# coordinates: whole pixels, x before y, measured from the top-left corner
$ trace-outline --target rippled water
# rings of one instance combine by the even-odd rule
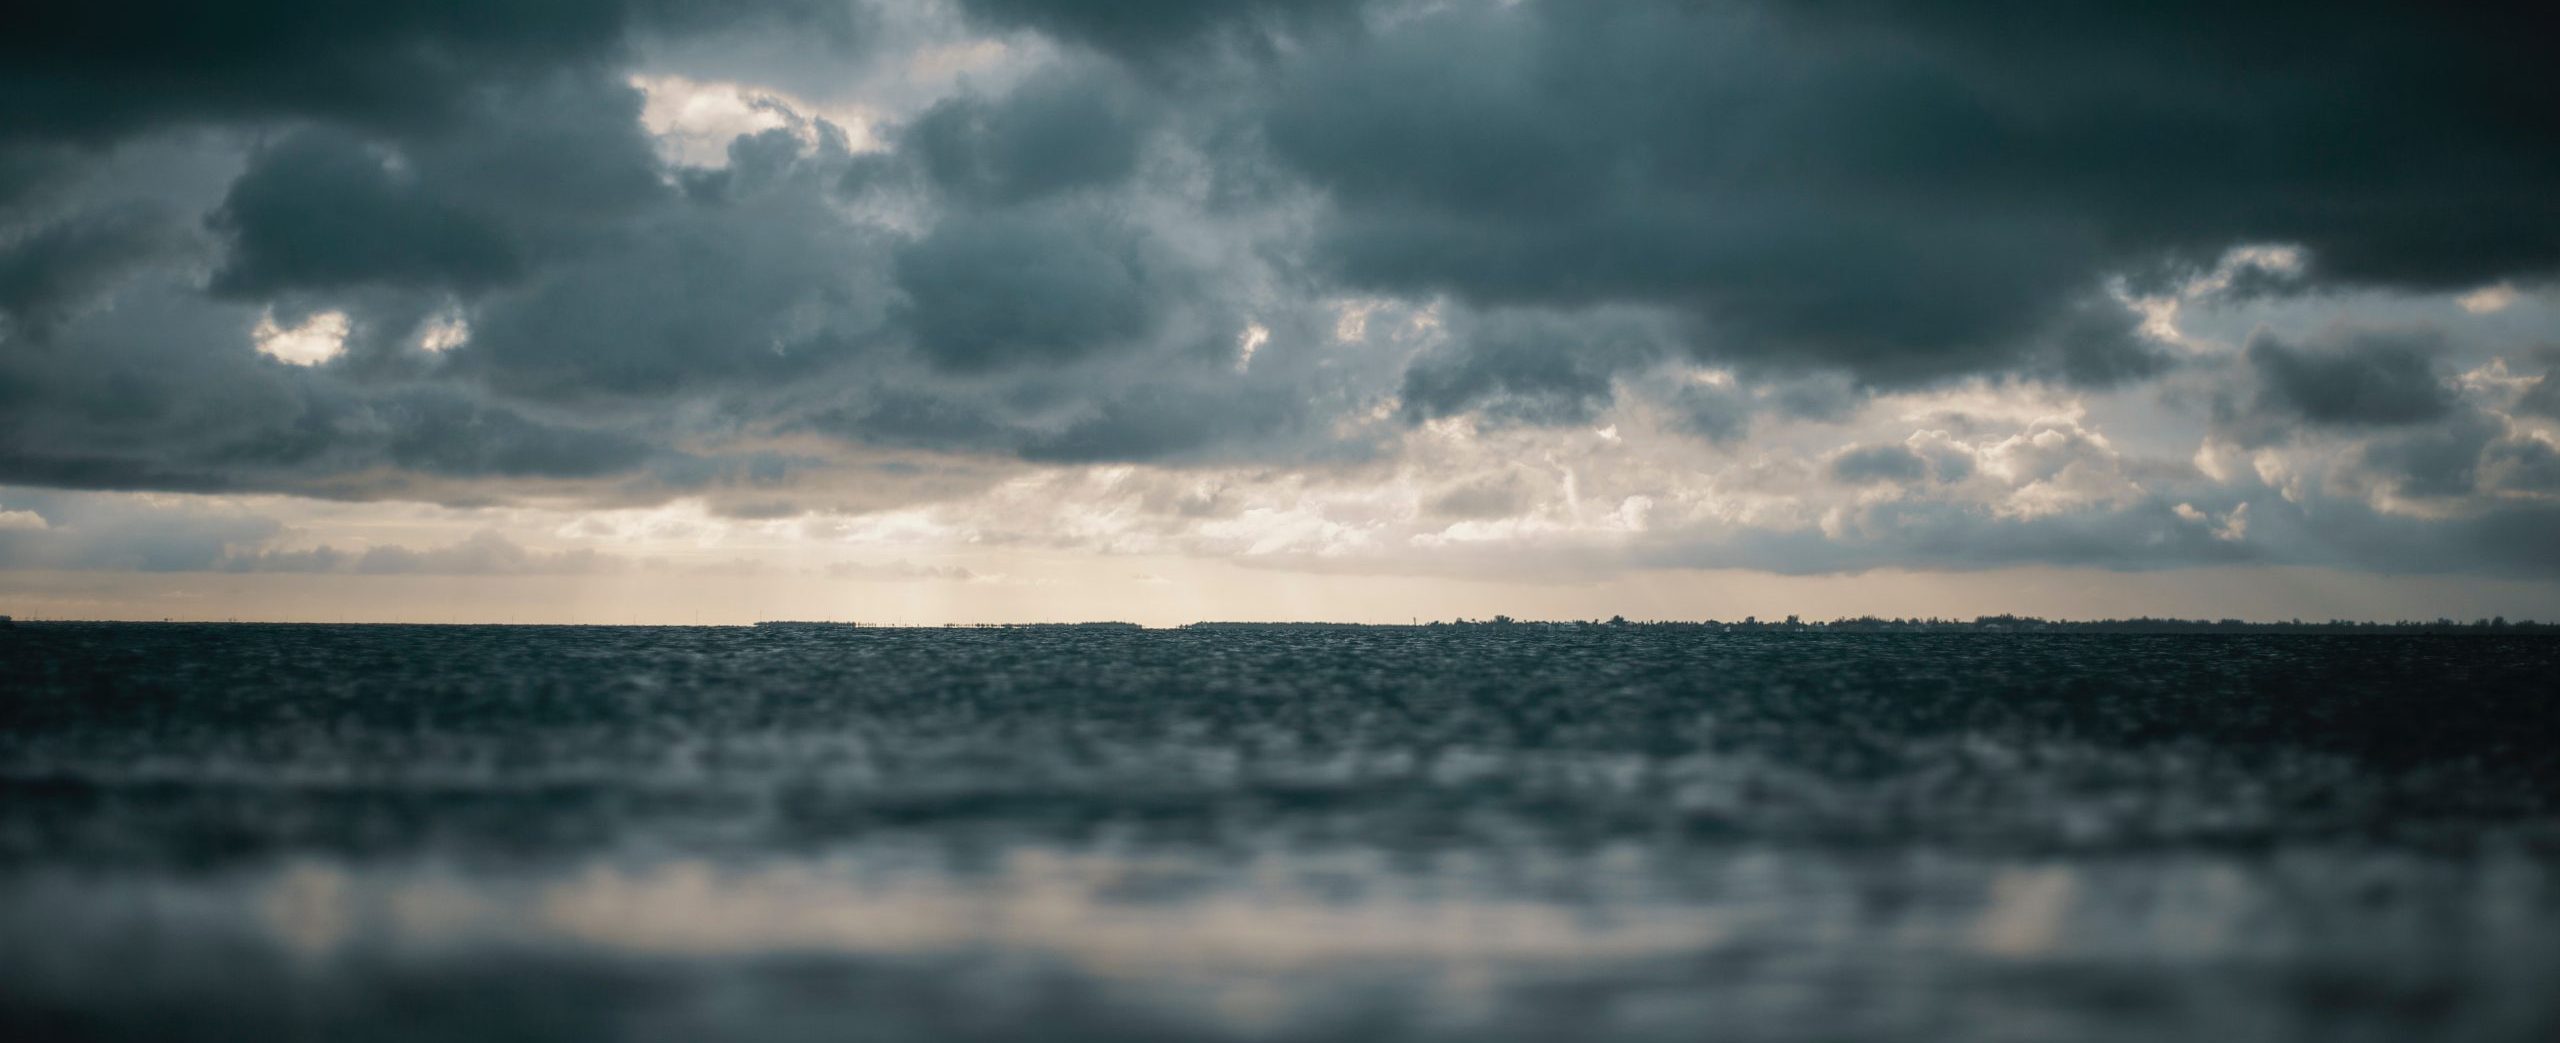
[[[924,630],[21,624],[0,630],[0,1034],[12,1039],[1881,1039],[2560,1039],[2560,641],[2532,638],[1730,634],[1641,629]]]

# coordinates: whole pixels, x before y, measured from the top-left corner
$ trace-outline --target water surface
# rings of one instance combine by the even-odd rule
[[[2553,638],[1736,633],[1625,628],[1287,628],[1145,631],[18,624],[0,631],[0,1034],[23,1039],[1743,1039],[2547,1039],[2560,1037],[2560,644]]]

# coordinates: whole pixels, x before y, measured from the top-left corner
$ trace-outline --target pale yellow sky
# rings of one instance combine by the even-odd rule
[[[1057,556],[1016,558],[1001,578],[870,580],[768,571],[740,574],[635,571],[598,575],[374,575],[274,573],[0,572],[0,610],[23,617],[272,621],[734,624],[772,618],[827,619],[899,624],[1113,620],[1165,626],[1204,620],[1313,620],[1383,623],[1507,614],[1522,618],[1698,618],[1974,615],[2007,612],[2076,618],[2146,615],[2215,618],[2560,618],[2560,591],[2549,584],[2451,576],[2395,577],[2307,568],[2214,568],[2132,573],[2034,567],[1951,573],[1883,570],[1857,575],[1793,577],[1738,570],[1665,570],[1627,573],[1580,582],[1473,581],[1459,578],[1305,573],[1174,558]]]

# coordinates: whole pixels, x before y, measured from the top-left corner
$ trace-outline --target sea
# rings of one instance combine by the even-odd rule
[[[14,1040],[1277,1041],[2560,1040],[2560,638],[2489,635],[1849,633],[1592,626],[1094,628],[614,627],[24,623],[0,628],[0,1037]]]

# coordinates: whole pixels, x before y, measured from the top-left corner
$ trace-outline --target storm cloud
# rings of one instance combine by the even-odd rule
[[[1994,532],[2032,558],[2136,568],[2147,562],[2541,561],[2523,546],[2394,555],[2393,539],[2523,540],[2559,491],[2551,294],[2560,254],[2560,91],[2526,5],[2087,3],[1291,0],[1099,4],[1026,0],[264,3],[51,6],[16,19],[0,46],[0,478],[28,487],[618,508],[697,499],[742,518],[946,503],[1032,476],[1125,465],[1286,489],[1408,481],[1402,501],[1295,529],[1407,548],[1602,526],[1667,562],[1756,561],[1777,571],[2006,560],[1964,533]],[[1511,445],[1504,468],[1406,478],[1440,453]],[[1588,441],[1640,456],[1602,503]],[[1572,476],[1543,500],[1515,462]]]
[[[2260,407],[2286,411],[2314,424],[2350,426],[2385,426],[2409,424],[2442,418],[2451,412],[2455,398],[2432,362],[2438,353],[2421,339],[2369,334],[2334,347],[2308,349],[2287,344],[2273,337],[2260,337],[2249,345],[2248,358],[2263,386],[2258,399]]]
[[[1241,44],[1256,48],[1267,47],[1274,38],[1341,24],[1358,11],[1363,0],[1224,0],[1208,3],[1185,0],[1146,0],[1101,4],[1064,0],[960,0],[960,7],[973,18],[990,26],[1035,30],[1070,43],[1092,47],[1136,62],[1170,61],[1175,50],[1215,43]]]
[[[629,0],[561,0],[531,5],[501,0],[394,0],[351,7],[320,0],[259,0],[216,7],[177,0],[146,0],[138,3],[50,5],[20,14],[0,49],[0,101],[13,115],[0,125],[0,138],[57,138],[94,143],[154,127],[306,117],[383,130],[425,130],[462,121],[479,91],[523,83],[563,70],[611,65],[641,33],[684,34],[735,28],[848,36],[856,26],[852,5],[806,0],[633,2]]]
[[[1836,3],[1793,5],[1532,2],[1451,6],[1293,67],[1275,90],[1266,125],[1278,159],[1327,188],[1334,206],[1315,256],[1346,282],[1384,292],[1445,292],[1486,304],[1653,302],[1690,311],[1708,327],[1701,352],[1769,368],[1842,367],[1873,383],[1904,384],[1968,372],[2020,370],[2096,384],[2143,376],[2161,364],[2104,292],[2107,279],[2209,264],[2228,247],[2259,242],[2299,243],[2312,257],[2312,284],[2454,288],[2515,276],[2547,277],[2560,261],[2560,148],[2528,128],[2560,112],[2518,5],[2435,12],[2400,4],[2045,5],[2022,24],[2006,6]]]

